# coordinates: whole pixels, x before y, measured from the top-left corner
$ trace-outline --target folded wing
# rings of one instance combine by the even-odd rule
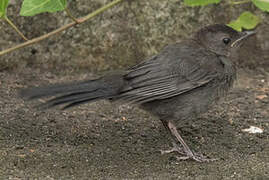
[[[221,64],[219,63],[217,59],[213,59],[209,61],[204,59],[201,53],[199,57],[199,49],[194,50],[197,52],[191,52],[197,56],[192,56],[192,54],[188,54],[184,53],[189,47],[173,46],[168,48],[168,47],[157,56],[154,57],[131,68],[124,78],[128,83],[127,87],[123,89],[118,97],[121,100],[133,103],[137,103],[139,104],[156,100],[170,98],[207,84],[217,78],[218,74],[216,69],[209,68],[212,64],[217,63],[217,67],[221,68]],[[213,54],[212,58],[217,58]]]

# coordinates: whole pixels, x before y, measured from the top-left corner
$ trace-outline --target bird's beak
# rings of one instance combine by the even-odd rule
[[[244,39],[245,39],[255,34],[257,32],[253,31],[242,31],[244,32],[240,32],[240,34],[239,38],[232,43],[231,46],[232,47],[236,46],[236,45]]]

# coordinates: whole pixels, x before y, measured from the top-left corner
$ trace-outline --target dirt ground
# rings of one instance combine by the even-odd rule
[[[262,180],[269,179],[269,70],[240,70],[236,84],[229,96],[219,103],[208,114],[184,124],[177,123],[186,142],[194,149],[212,158],[220,158],[216,161],[208,163],[200,163],[192,161],[177,161],[174,154],[161,155],[159,150],[168,149],[171,144],[168,136],[158,119],[138,108],[125,105],[114,104],[104,101],[84,105],[63,111],[59,109],[39,110],[33,107],[39,102],[35,101],[25,102],[17,96],[17,91],[24,87],[93,77],[87,74],[59,75],[27,68],[15,72],[5,71],[0,73],[0,179],[185,179],[205,180],[232,179],[249,179]],[[254,126],[263,129],[263,133],[251,134],[241,130]]]

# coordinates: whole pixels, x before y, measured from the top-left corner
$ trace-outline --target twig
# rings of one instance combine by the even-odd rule
[[[13,24],[11,20],[9,20],[7,16],[4,16],[4,20],[19,34],[24,40],[28,41],[28,40],[18,28]]]
[[[82,23],[78,21],[78,19],[73,16],[70,12],[68,8],[66,6],[65,11],[70,18],[74,21],[79,24],[80,23]]]
[[[57,29],[51,32],[41,36],[25,42],[16,46],[10,48],[2,51],[0,52],[0,56],[1,56],[8,53],[13,51],[30,45],[36,43],[49,37],[67,29],[77,24],[82,23],[90,19],[103,12],[119,3],[124,0],[114,0],[114,1],[104,6],[89,14],[81,18],[77,19],[77,21],[72,22]]]

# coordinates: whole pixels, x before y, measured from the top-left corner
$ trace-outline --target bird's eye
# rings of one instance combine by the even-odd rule
[[[228,44],[230,43],[231,39],[229,38],[224,38],[223,41],[223,43],[227,45]]]

